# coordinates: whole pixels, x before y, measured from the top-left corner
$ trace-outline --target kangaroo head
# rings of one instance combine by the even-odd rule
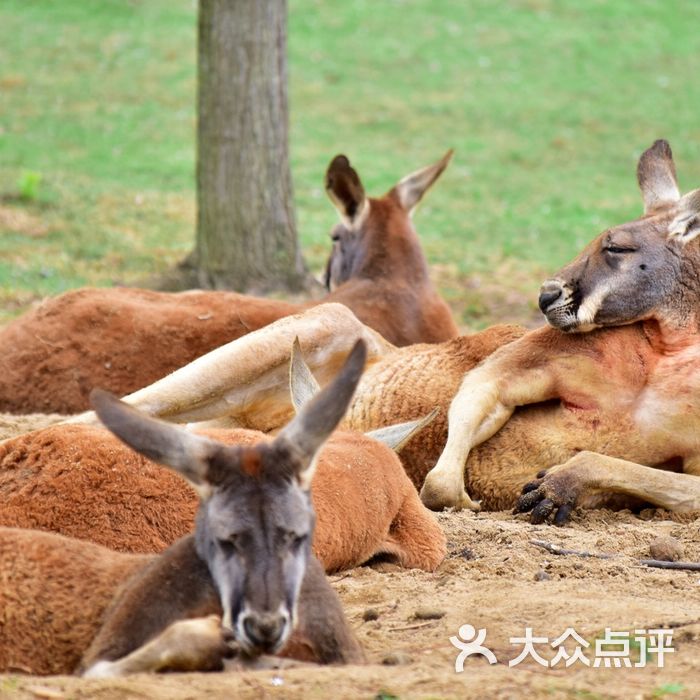
[[[667,141],[659,140],[643,153],[639,161],[637,175],[645,206],[644,215],[636,220],[610,228],[597,237],[570,263],[542,285],[538,304],[551,325],[565,331],[587,331],[597,327],[621,325],[652,318],[679,325],[686,323],[690,315],[694,315],[700,293],[700,254],[697,243],[691,244],[700,233],[700,189],[680,197],[671,150]]]
[[[229,446],[146,416],[106,392],[95,389],[90,397],[98,415],[107,428],[128,445],[147,457],[172,468],[186,478],[198,491],[201,501],[196,520],[195,539],[197,554],[207,565],[221,600],[224,626],[232,630],[242,647],[250,654],[274,653],[283,647],[295,624],[297,602],[310,553],[315,519],[309,492],[318,451],[343,417],[363,370],[366,354],[365,342],[358,341],[335,379],[306,405],[272,442],[246,448]]]
[[[411,216],[422,197],[446,168],[452,156],[452,151],[448,151],[439,162],[407,175],[381,198],[368,198],[359,177],[346,156],[338,155],[331,161],[326,174],[325,185],[328,196],[338,211],[341,221],[331,231],[332,250],[326,266],[325,285],[331,291],[351,278],[359,276],[368,277],[386,274],[387,268],[392,269],[399,263],[409,265],[416,275],[424,274],[425,260],[411,221]]]

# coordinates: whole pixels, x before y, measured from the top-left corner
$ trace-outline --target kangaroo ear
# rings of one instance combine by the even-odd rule
[[[181,474],[197,489],[201,496],[206,496],[210,486],[210,462],[224,447],[216,442],[189,432],[184,429],[144,415],[108,392],[94,388],[90,395],[90,401],[102,423],[117,437],[134,450],[152,460],[169,467]]]
[[[681,198],[676,207],[677,214],[669,226],[668,235],[668,239],[675,239],[685,244],[696,238],[700,233],[700,188],[690,192]]]
[[[320,391],[320,387],[303,357],[298,337],[296,337],[292,347],[290,366],[290,392],[293,406],[297,415],[305,405]]]
[[[451,160],[454,151],[451,148],[437,163],[423,168],[404,177],[400,181],[389,193],[394,193],[402,207],[410,216],[425,193],[433,184],[446,168]]]
[[[643,197],[645,214],[649,214],[660,208],[677,202],[680,198],[672,152],[669,143],[664,140],[656,140],[653,145],[642,154],[638,163],[637,172],[638,183]]]
[[[342,222],[349,228],[355,227],[366,217],[369,206],[369,202],[365,195],[365,191],[358,175],[351,166],[347,157],[343,155],[337,155],[331,162],[326,172],[325,183],[326,192],[339,213]]]
[[[295,464],[296,474],[302,488],[309,489],[315,467],[315,457],[320,448],[343,418],[363,371],[367,354],[366,343],[362,340],[358,340],[335,378],[306,404],[298,414],[278,435],[273,444],[277,447],[285,448],[290,454]]]
[[[399,452],[407,442],[411,439],[419,432],[433,421],[441,410],[437,407],[426,416],[421,419],[393,425],[371,431],[365,434],[368,436],[388,446],[396,452]]]

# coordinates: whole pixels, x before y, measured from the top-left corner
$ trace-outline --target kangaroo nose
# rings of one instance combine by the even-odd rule
[[[286,618],[282,614],[265,613],[261,614],[250,614],[243,620],[243,628],[250,642],[255,646],[266,651],[274,649],[282,637],[286,622]]]
[[[542,286],[540,292],[538,304],[542,313],[546,313],[549,308],[562,296],[562,289],[560,283],[553,281],[547,281]]]

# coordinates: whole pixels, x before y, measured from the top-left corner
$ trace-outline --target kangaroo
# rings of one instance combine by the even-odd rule
[[[224,639],[214,614],[248,657],[281,652],[327,664],[361,660],[362,653],[343,616],[340,604],[310,550],[315,518],[309,491],[319,449],[342,418],[365,365],[366,348],[358,341],[336,378],[310,401],[273,441],[252,447],[231,447],[142,415],[107,392],[95,390],[91,397],[98,415],[107,428],[135,450],[175,470],[196,488],[201,498],[194,534],[183,538],[157,557],[121,554],[49,533],[0,529],[0,564],[7,575],[0,584],[0,609],[8,612],[0,640],[0,670],[17,668],[42,673],[68,672],[79,658],[78,670],[88,677],[116,676],[144,670],[204,670],[220,667]]]
[[[0,491],[3,495],[0,526],[44,530],[91,542],[119,552],[158,553],[192,530],[198,500],[195,491],[177,474],[150,461],[134,451],[101,426],[59,425],[25,434],[0,446]],[[365,434],[337,429],[318,452],[311,493],[316,520],[311,549],[328,573],[355,567],[379,558],[404,566],[434,571],[446,554],[445,536],[434,515],[424,507],[395,452],[435,418],[435,412],[421,420],[391,426]],[[297,414],[320,389],[295,342],[290,370],[291,399]],[[237,428],[211,428],[196,432],[226,445],[250,447],[272,438],[260,431]]]
[[[532,512],[531,520],[538,524],[553,514],[556,523],[566,522],[574,505],[599,503],[614,494],[676,510],[700,510],[700,380],[700,250],[697,239],[700,232],[700,189],[680,196],[670,144],[660,139],[640,156],[637,172],[644,203],[643,217],[611,228],[598,235],[575,259],[542,285],[538,303],[550,326],[532,332],[494,353],[475,370],[467,374],[450,407],[447,444],[434,469],[428,474],[420,496],[433,508],[472,502],[464,488],[464,466],[471,449],[497,433],[508,422],[517,407],[556,402],[558,410],[551,426],[570,452],[568,458],[539,465],[552,468],[525,487],[516,509]]]
[[[345,156],[336,156],[329,165],[325,180],[326,190],[342,221],[332,230],[332,250],[325,275],[328,292],[324,299],[298,303],[221,291],[190,291],[176,294],[126,288],[74,290],[44,301],[40,306],[0,329],[0,411],[16,413],[75,413],[87,409],[90,389],[99,386],[122,396],[143,387],[228,342],[323,301],[343,303],[361,320],[397,346],[421,342],[440,342],[459,334],[449,308],[430,280],[427,262],[411,217],[420,200],[447,167],[452,155],[451,150],[439,161],[406,176],[381,197],[368,197],[357,173]]]

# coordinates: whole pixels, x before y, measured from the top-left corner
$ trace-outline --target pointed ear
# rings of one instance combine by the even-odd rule
[[[297,415],[305,405],[320,391],[320,387],[303,357],[298,337],[296,337],[292,347],[290,366],[290,392],[293,406]]]
[[[677,202],[680,198],[671,148],[666,140],[657,140],[651,147],[644,152],[640,158],[637,169],[637,176],[640,189],[643,197],[645,214],[649,214],[660,208]]]
[[[274,441],[274,445],[288,450],[295,462],[297,477],[303,489],[309,489],[315,466],[315,456],[320,448],[344,416],[364,368],[367,352],[364,340],[358,340],[349,355],[340,371],[332,381],[304,406],[300,413],[280,432]]]
[[[677,214],[669,226],[668,234],[668,238],[678,240],[684,245],[700,235],[700,189],[691,192],[682,197],[676,207]]]
[[[209,489],[209,475],[210,461],[223,447],[212,440],[190,433],[184,429],[144,415],[108,392],[95,388],[90,395],[90,401],[102,423],[117,437],[134,450],[152,460],[169,467],[181,474],[200,492],[200,496],[206,495]]]
[[[442,158],[441,160],[434,164],[421,169],[404,177],[391,191],[397,198],[402,207],[410,216],[415,208],[422,198],[424,194],[433,184],[446,168],[452,157],[453,151],[451,148]]]
[[[339,213],[342,222],[349,228],[355,227],[363,220],[367,213],[369,205],[363,186],[357,173],[351,166],[347,157],[343,155],[338,155],[331,162],[326,172],[325,183],[326,192]]]
[[[368,432],[366,435],[388,446],[396,452],[399,452],[405,444],[424,428],[431,423],[440,412],[440,408],[435,408],[431,413],[421,419],[393,425]]]

